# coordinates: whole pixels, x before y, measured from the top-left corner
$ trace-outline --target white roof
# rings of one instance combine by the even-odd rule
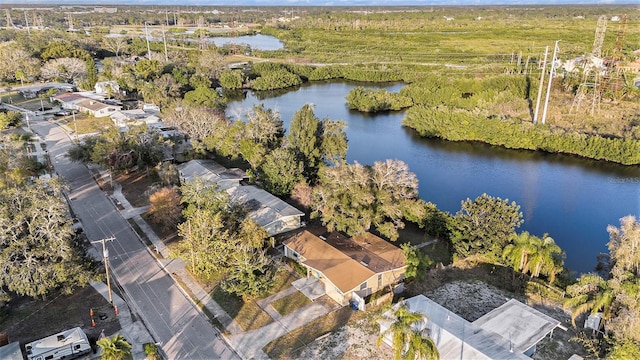
[[[64,346],[68,346],[69,344],[84,343],[88,344],[88,340],[86,335],[80,327],[76,327],[44,338],[27,344],[24,346],[27,351],[28,358],[34,358],[40,354],[46,353]]]
[[[287,217],[303,216],[304,213],[277,197],[262,189],[252,186],[237,186],[226,190],[229,194],[232,201],[236,202],[248,207],[249,211],[248,216],[254,220],[259,226],[266,227],[275,222]]]
[[[429,336],[436,342],[441,359],[530,359],[521,352],[514,348],[514,344],[500,335],[466,320],[423,295],[418,295],[404,301],[410,311],[424,314],[428,318],[428,322],[435,324],[439,330]]]
[[[182,180],[189,182],[194,181],[197,177],[207,182],[215,182],[222,191],[234,186],[238,186],[240,181],[246,176],[242,170],[238,169],[228,169],[211,160],[192,160],[177,166]]]
[[[473,324],[490,331],[510,340],[515,348],[522,352],[526,351],[536,344],[557,327],[561,322],[550,317],[533,308],[522,303],[513,298],[501,306],[495,309],[476,320]]]

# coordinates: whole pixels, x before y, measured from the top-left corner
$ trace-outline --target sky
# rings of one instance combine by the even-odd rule
[[[597,5],[640,4],[640,0],[237,0],[233,1],[225,0],[184,0],[177,2],[173,0],[139,0],[135,1],[129,0],[0,0],[0,4],[20,4],[24,5],[53,4],[62,4],[97,5],[101,6],[108,5],[188,5],[193,6],[197,5],[216,6],[390,6],[467,5],[531,5],[535,4],[546,5],[576,4]]]

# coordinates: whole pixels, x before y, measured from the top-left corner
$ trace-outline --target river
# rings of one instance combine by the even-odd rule
[[[420,197],[434,203],[441,209],[453,213],[460,209],[460,202],[467,198],[473,199],[483,193],[515,201],[521,206],[525,222],[520,228],[538,236],[548,232],[567,253],[565,264],[575,274],[593,271],[598,253],[607,251],[608,236],[606,228],[610,223],[619,227],[619,219],[629,214],[640,216],[640,166],[630,167],[560,155],[511,150],[475,143],[457,143],[419,137],[414,131],[401,126],[403,111],[371,115],[349,110],[344,99],[350,89],[360,84],[344,82],[315,82],[287,92],[247,92],[241,100],[230,101],[227,114],[233,117],[241,116],[255,104],[262,102],[266,108],[278,109],[286,128],[294,113],[306,103],[314,104],[316,117],[346,121],[349,144],[347,161],[367,164],[386,159],[402,159],[418,177]],[[403,85],[398,84],[384,87],[390,91],[398,91]]]

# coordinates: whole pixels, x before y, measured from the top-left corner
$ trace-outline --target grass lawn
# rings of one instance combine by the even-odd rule
[[[113,121],[108,117],[91,117],[85,114],[75,114],[76,122],[74,126],[73,116],[66,116],[61,119],[60,123],[67,126],[73,131],[77,128],[78,134],[88,134],[97,132],[113,126]]]
[[[271,302],[271,306],[283,316],[287,315],[304,306],[311,304],[311,300],[301,293],[301,292],[297,291],[290,295]]]
[[[210,295],[238,324],[244,331],[255,330],[269,324],[274,320],[253,301],[245,302],[234,294],[230,294],[226,292],[218,285],[214,289]]]
[[[255,301],[245,301],[236,295],[225,292],[217,283],[210,282],[207,284],[202,284],[206,290],[210,292],[211,297],[237,322],[243,330],[247,331],[254,330],[273,322],[273,319],[259,307]],[[298,277],[283,269],[277,272],[274,284],[271,291],[265,297],[272,295],[289,287]]]

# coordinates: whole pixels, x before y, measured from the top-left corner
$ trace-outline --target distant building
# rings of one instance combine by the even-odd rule
[[[126,130],[130,126],[136,126],[144,124],[148,126],[152,126],[152,124],[160,123],[161,119],[156,114],[156,112],[151,112],[145,111],[141,109],[134,109],[132,110],[119,110],[112,113],[109,116],[117,127],[118,127],[122,130]]]
[[[97,82],[94,87],[95,91],[95,93],[101,95],[106,95],[104,96],[110,95],[119,94],[120,90],[118,83],[115,81],[103,81],[101,82]]]
[[[121,110],[122,106],[116,105],[106,104],[102,102],[96,100],[90,99],[85,99],[75,103],[75,105],[78,111],[82,112],[87,113],[95,117],[103,117],[108,116],[117,111]]]

